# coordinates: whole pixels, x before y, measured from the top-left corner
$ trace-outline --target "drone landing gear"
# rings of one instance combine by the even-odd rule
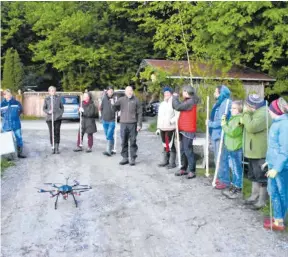
[[[76,199],[73,193],[72,194],[75,204],[76,208],[78,207],[78,204]]]
[[[55,211],[57,208],[57,204],[58,202],[59,192],[56,197],[55,206]]]

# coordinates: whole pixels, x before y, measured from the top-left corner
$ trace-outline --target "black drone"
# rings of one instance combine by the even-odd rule
[[[70,177],[66,178],[66,184],[56,183],[44,183],[44,185],[49,185],[57,189],[49,190],[48,190],[37,188],[38,189],[38,193],[50,193],[52,198],[56,196],[55,207],[56,210],[57,208],[58,198],[60,194],[62,195],[64,200],[67,200],[69,194],[72,195],[73,198],[77,209],[78,205],[76,198],[75,200],[75,195],[81,195],[82,192],[85,192],[93,188],[90,187],[92,186],[84,185],[80,185],[78,181],[74,180],[74,184],[72,185],[68,185],[68,182],[69,178]]]

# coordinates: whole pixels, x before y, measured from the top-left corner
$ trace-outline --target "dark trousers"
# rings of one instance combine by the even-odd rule
[[[196,171],[196,162],[193,149],[193,139],[188,138],[180,134],[180,140],[181,144],[180,146],[181,162],[181,166],[182,164],[181,170],[185,170],[186,171],[188,167],[189,169],[189,171],[194,172]]]
[[[257,182],[262,184],[262,186],[267,186],[267,182],[266,171],[262,171],[261,166],[265,163],[265,159],[248,159],[248,179],[252,181],[253,182]]]
[[[161,129],[160,136],[161,134],[162,143],[165,152],[176,152],[175,144],[174,141],[175,134],[175,130],[171,131],[162,131]]]
[[[93,134],[87,134],[88,142],[88,147],[91,148],[92,148],[93,144]],[[80,144],[80,132],[78,131],[77,145],[79,148]],[[82,134],[81,141],[83,145],[83,140],[84,134],[82,131]]]
[[[121,123],[120,128],[120,132],[122,143],[122,147],[121,156],[124,158],[128,158],[128,141],[130,141],[130,158],[135,158],[137,157],[137,153],[138,147],[136,142],[137,134],[137,124],[135,123]]]
[[[61,120],[58,120],[54,121],[54,142],[55,144],[59,144],[60,142],[60,134]],[[52,146],[52,121],[46,121],[49,129],[50,137],[50,142]]]

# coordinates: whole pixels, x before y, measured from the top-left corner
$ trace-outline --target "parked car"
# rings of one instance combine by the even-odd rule
[[[60,97],[64,107],[64,112],[62,118],[62,119],[69,120],[79,120],[80,118],[78,110],[79,110],[80,104],[80,96],[74,95],[65,95]]]
[[[158,115],[158,112],[160,103],[159,101],[155,101],[155,102],[150,103],[146,105],[145,110],[146,115],[149,116],[155,117],[154,116]]]

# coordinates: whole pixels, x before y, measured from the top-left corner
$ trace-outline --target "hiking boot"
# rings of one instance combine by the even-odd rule
[[[254,210],[258,210],[265,206],[266,204],[267,198],[268,200],[268,195],[267,188],[262,186],[263,187],[260,187],[259,199],[258,199],[257,203],[253,204],[255,205],[252,205],[250,209]]]
[[[245,200],[244,203],[246,205],[251,205],[255,203],[259,197],[260,185],[258,182],[252,182],[252,191],[250,197]]]
[[[189,173],[185,170],[181,170],[183,169],[180,170],[175,173],[175,176],[181,176],[186,175]]]
[[[284,231],[285,229],[284,223],[282,219],[276,219],[274,220],[273,218],[272,223],[272,230],[277,231]],[[263,226],[267,229],[271,229],[271,220],[269,219],[268,221],[264,222]]]
[[[112,143],[109,139],[109,141],[107,141],[106,147],[106,151],[102,153],[104,154],[102,155],[111,156],[112,154]]]
[[[123,158],[119,163],[121,165],[125,165],[129,163],[129,162],[127,158]]]
[[[17,154],[18,158],[26,158],[25,154],[24,156],[23,153],[23,147],[17,147]]]
[[[220,181],[217,185],[216,183],[215,189],[219,190],[223,190],[227,188],[228,186]]]
[[[176,158],[176,152],[170,152],[169,166],[168,164],[167,169],[174,169],[176,166],[176,162],[175,164]]]
[[[60,154],[59,148],[59,144],[55,144],[55,154]]]
[[[169,161],[170,153],[165,151],[163,153],[163,160],[159,165],[158,163],[158,167],[164,167],[168,165],[169,163]]]
[[[92,152],[92,148],[87,148],[86,151],[86,153],[91,153]]]
[[[227,197],[229,196],[234,189],[235,187],[232,183],[229,188],[230,189],[226,188],[226,189],[222,191],[222,194]],[[219,185],[219,181],[218,179],[218,183]],[[216,184],[217,186],[217,181]]]
[[[131,158],[130,162],[130,166],[135,166],[136,162],[135,164],[135,158]]]
[[[186,178],[188,179],[192,179],[196,177],[196,174],[195,173],[190,171],[187,176]]]
[[[242,189],[237,187],[234,187],[233,190],[230,191],[226,197],[230,199],[236,199],[241,197],[242,195]]]
[[[78,146],[74,149],[73,150],[74,152],[78,152],[83,151],[83,148],[79,146]]]
[[[51,153],[54,154],[55,154],[55,146],[54,149],[52,145],[51,148]]]

